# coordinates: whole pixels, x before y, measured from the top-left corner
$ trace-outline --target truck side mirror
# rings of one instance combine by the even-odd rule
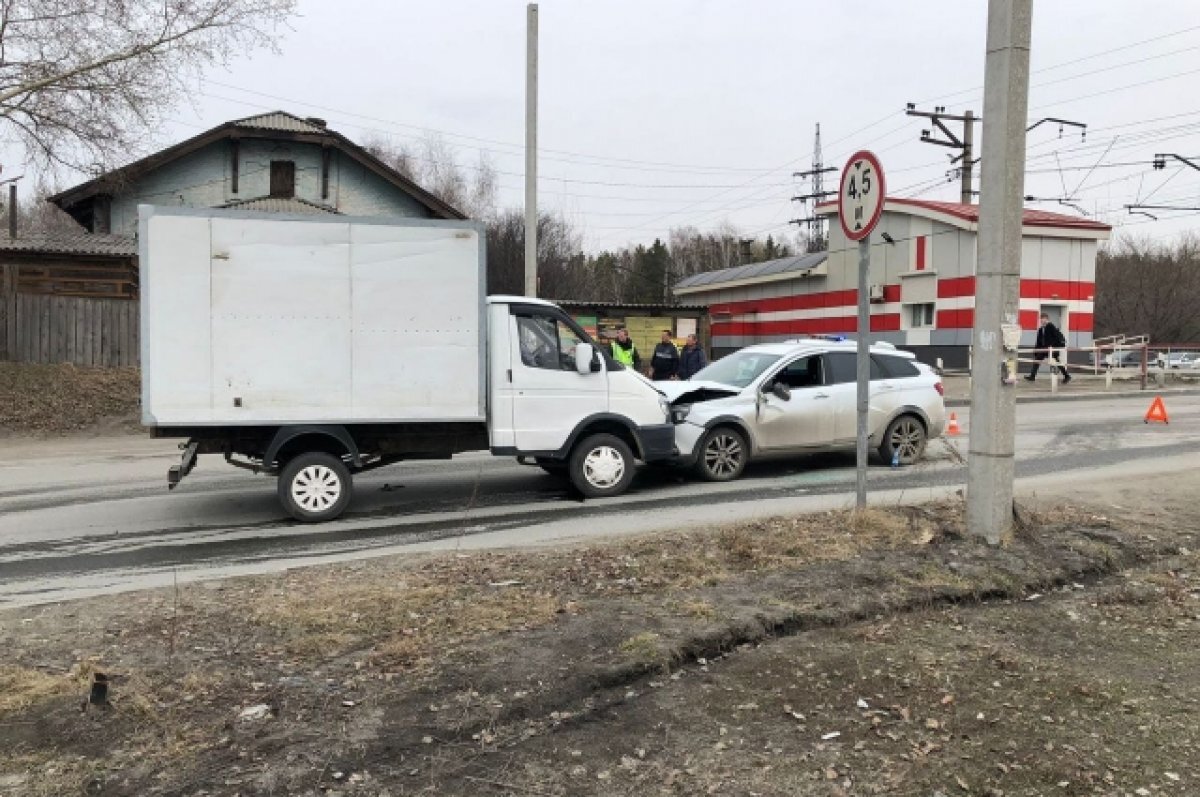
[[[786,384],[777,381],[772,386],[770,392],[776,397],[783,401],[789,401],[791,396],[791,392],[789,388]]]
[[[576,371],[581,375],[587,375],[593,372],[593,366],[594,350],[591,344],[580,342],[575,348],[575,363]]]

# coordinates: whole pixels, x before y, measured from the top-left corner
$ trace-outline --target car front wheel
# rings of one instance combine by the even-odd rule
[[[886,429],[879,449],[880,455],[887,464],[897,460],[899,464],[910,465],[918,461],[924,453],[927,440],[927,434],[924,426],[919,419],[911,415],[903,415],[893,420]]]
[[[605,497],[619,495],[624,492],[632,481],[636,465],[635,458],[628,444],[612,434],[596,434],[588,437],[575,446],[569,460],[568,474],[573,485],[586,497]]]
[[[710,481],[731,481],[739,477],[743,472],[749,456],[747,441],[742,433],[729,427],[721,427],[708,431],[699,443],[699,454],[696,464],[696,469],[701,478]]]

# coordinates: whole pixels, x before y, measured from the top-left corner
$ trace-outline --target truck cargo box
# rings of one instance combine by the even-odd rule
[[[486,342],[484,233],[477,222],[283,215],[218,210],[140,206],[139,231],[143,424],[154,427],[486,420]]]

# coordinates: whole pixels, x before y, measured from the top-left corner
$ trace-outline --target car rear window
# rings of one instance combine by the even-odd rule
[[[886,378],[896,378],[915,377],[920,375],[920,371],[911,360],[902,357],[886,355],[875,355],[874,359],[878,361],[884,373]]]

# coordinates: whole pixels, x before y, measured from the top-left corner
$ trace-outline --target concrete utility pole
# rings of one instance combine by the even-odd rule
[[[968,468],[967,517],[969,531],[996,545],[1012,524],[1015,439],[1015,372],[1007,369],[1005,347],[1004,326],[1012,330],[1019,322],[1019,295],[1022,237],[1023,185],[1025,163],[1032,0],[990,0],[986,49],[984,118],[985,122],[974,323],[971,422]]]
[[[527,7],[527,72],[526,95],[525,236],[525,296],[536,297],[538,284],[537,271],[537,225],[538,217],[537,194],[537,99],[538,77],[538,5],[531,2]]]
[[[972,204],[975,192],[973,183],[974,165],[980,160],[974,156],[974,123],[979,120],[972,111],[968,110],[961,115],[947,114],[944,106],[936,106],[933,112],[917,111],[913,103],[909,103],[905,115],[930,119],[934,126],[949,140],[942,140],[935,137],[929,129],[921,130],[921,142],[962,150],[960,154],[950,159],[952,165],[962,161],[962,166],[958,167],[957,172],[961,179],[960,200],[963,204]],[[955,121],[963,123],[963,130],[961,139],[952,132],[943,122]],[[947,175],[953,177],[953,171]]]

